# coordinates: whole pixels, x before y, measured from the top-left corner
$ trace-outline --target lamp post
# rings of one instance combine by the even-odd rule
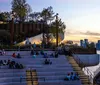
[[[14,36],[13,38],[14,34],[14,16],[15,14],[12,10],[12,14],[11,18],[12,16],[11,25],[11,46],[13,44],[13,40]]]
[[[58,47],[58,12],[56,15],[56,47]]]

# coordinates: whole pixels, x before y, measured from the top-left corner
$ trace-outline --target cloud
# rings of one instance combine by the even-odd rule
[[[98,36],[100,36],[100,33],[87,31],[88,32],[83,33],[85,32],[80,32],[80,34],[87,35]]]
[[[74,35],[72,34],[79,35],[89,35],[96,36],[100,36],[100,33],[96,32],[93,32],[89,31],[83,32],[75,30],[66,30],[65,34],[68,35]]]

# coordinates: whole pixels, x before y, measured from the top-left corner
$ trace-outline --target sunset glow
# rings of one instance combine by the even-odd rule
[[[27,0],[27,2],[32,8],[33,13],[35,10],[35,12],[42,11],[43,8],[48,8],[46,7],[52,6],[55,13],[59,13],[59,17],[64,21],[66,25],[65,40],[69,40],[78,41],[81,39],[87,38],[91,41],[96,41],[100,39],[100,33],[99,35],[100,31],[100,0],[48,0],[50,1],[46,0]],[[0,11],[11,11],[11,1],[13,0],[0,0]]]

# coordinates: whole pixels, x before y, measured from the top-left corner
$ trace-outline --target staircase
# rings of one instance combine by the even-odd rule
[[[11,57],[11,54],[16,51],[10,51],[6,53],[8,54],[4,56],[0,56],[0,60],[9,60],[7,59],[13,60],[18,63],[20,64],[20,63],[24,65],[26,67],[23,69],[9,69],[8,67],[2,66],[1,65],[0,74],[0,85],[82,85],[81,82],[81,80],[76,80],[72,82],[72,80],[70,81],[64,81],[64,79],[68,73],[73,72],[75,72],[72,67],[65,55],[59,55],[59,57],[57,58],[49,56],[50,61],[52,61],[52,64],[48,65],[45,65],[44,63],[45,57],[44,59],[43,55],[38,55],[36,56],[38,57],[34,58],[30,55],[30,51],[20,51],[20,53],[22,57],[22,58],[19,59]],[[54,53],[54,51],[46,51],[44,52],[49,54]]]
[[[88,76],[84,74],[84,73],[77,63],[72,56],[67,56],[67,58],[69,62],[72,66],[74,71],[78,73],[80,77],[80,79],[82,83],[82,85],[94,85],[92,84],[91,83],[88,78]]]
[[[38,81],[37,74],[36,70],[27,70],[26,73],[27,81],[27,85],[38,85]]]

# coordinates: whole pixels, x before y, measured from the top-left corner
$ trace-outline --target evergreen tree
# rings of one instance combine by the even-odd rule
[[[31,9],[30,5],[26,3],[26,0],[13,0],[11,4],[12,4],[12,11],[15,12],[20,21],[24,21],[26,17],[31,10]]]

